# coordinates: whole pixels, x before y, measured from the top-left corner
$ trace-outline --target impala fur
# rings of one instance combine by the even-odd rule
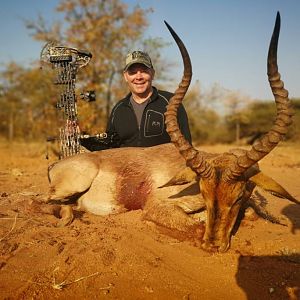
[[[129,210],[144,209],[144,218],[166,227],[183,231],[191,227],[199,226],[198,222],[190,217],[185,213],[191,213],[205,207],[204,202],[194,195],[199,193],[199,187],[190,178],[181,186],[170,186],[163,189],[158,188],[161,184],[166,182],[174,175],[185,169],[185,162],[173,144],[170,143],[146,148],[120,148],[81,154],[69,157],[54,164],[49,169],[50,192],[48,201],[63,203],[75,198],[79,209],[98,215],[105,215],[119,213]],[[72,222],[73,218],[72,210],[69,205],[64,205],[59,213],[61,217],[58,226],[65,226]]]
[[[107,215],[137,209],[142,209],[144,218],[164,227],[179,232],[190,232],[196,229],[200,239],[203,232],[203,226],[191,215],[206,208],[207,218],[202,246],[206,251],[216,250],[223,252],[229,248],[232,229],[241,210],[251,203],[251,194],[256,185],[274,194],[299,204],[284,188],[259,170],[257,162],[272,150],[284,136],[291,121],[292,112],[290,103],[278,72],[276,55],[280,20],[278,14],[274,31],[270,46],[268,61],[268,74],[270,83],[275,99],[278,112],[275,123],[271,130],[264,136],[248,151],[238,149],[218,155],[199,151],[187,142],[181,133],[177,123],[177,109],[182,101],[191,81],[192,71],[190,59],[185,46],[171,27],[167,25],[179,48],[184,62],[184,74],[181,82],[169,104],[166,114],[166,124],[172,143],[146,148],[128,148],[112,149],[89,153],[85,153],[66,158],[52,165],[49,169],[50,192],[49,201],[53,202],[66,203],[70,199],[76,198],[79,209],[98,215]],[[63,205],[59,212],[61,218],[58,225],[63,226],[70,224],[73,219],[73,213],[70,205]]]

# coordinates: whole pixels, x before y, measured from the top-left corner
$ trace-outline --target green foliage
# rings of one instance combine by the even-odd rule
[[[221,138],[222,126],[220,117],[217,112],[205,105],[204,104],[205,99],[205,95],[201,93],[198,85],[196,85],[191,87],[184,100],[184,105],[186,109],[188,115],[190,128],[193,140],[193,142],[198,143],[213,143],[217,141]]]
[[[267,101],[263,102],[255,102],[251,104],[250,105],[247,109],[248,115],[248,121],[245,125],[244,123],[242,128],[244,137],[245,136],[250,135],[256,132],[267,132],[271,127],[276,115],[276,109],[274,101],[270,101],[266,102]]]
[[[252,137],[258,136],[269,131],[273,124],[276,117],[276,106],[273,99],[272,101],[256,101],[251,103],[244,109],[240,113],[233,115],[226,116],[226,124],[228,131],[232,134],[234,130],[237,120],[241,121],[240,122],[240,138],[248,138],[250,141]],[[293,118],[293,123],[290,127],[285,139],[294,141],[299,140],[300,135],[300,99],[291,99],[294,108],[295,114]]]
[[[300,141],[300,98],[293,98],[291,99],[294,109],[293,124],[292,124],[290,129],[287,135],[287,138],[291,140],[291,141],[298,142]]]
[[[1,108],[0,113],[0,133],[5,136],[10,140],[16,137],[22,137],[28,139],[35,139],[53,133],[53,123],[56,119],[54,108],[54,100],[57,94],[53,85],[49,80],[49,76],[45,76],[39,68],[25,69],[13,63],[7,65],[5,70],[0,73],[0,77],[2,89],[0,100],[0,104]]]

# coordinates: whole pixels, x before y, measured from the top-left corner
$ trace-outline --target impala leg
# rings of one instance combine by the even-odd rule
[[[57,223],[56,226],[59,227],[63,227],[67,226],[71,224],[74,218],[74,216],[73,211],[71,206],[66,205],[62,205],[60,210],[59,214],[61,218]]]
[[[174,237],[180,240],[188,240],[190,239],[196,242],[198,239],[199,243],[203,235],[204,228],[203,224],[186,214],[182,208],[178,206],[171,204],[160,204],[158,202],[148,205],[144,210],[143,219],[149,221],[153,222],[154,224],[158,225],[158,229],[166,234]]]

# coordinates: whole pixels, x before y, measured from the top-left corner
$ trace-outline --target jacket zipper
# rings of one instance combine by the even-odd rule
[[[129,101],[129,105],[132,112],[135,118],[137,127],[138,129],[138,138],[137,145],[140,146],[141,142],[141,134],[140,125],[139,127],[137,117],[136,115],[133,108],[131,103]],[[144,115],[144,112],[143,113]],[[143,116],[142,117],[143,119]]]
[[[145,112],[148,105],[152,102],[151,99],[150,99],[145,107],[143,111],[142,117],[141,120],[141,124],[139,127],[137,117],[135,113],[131,103],[129,101],[129,104],[130,108],[133,113],[135,117],[138,130],[138,138],[137,145],[140,146],[141,144],[142,135],[141,134],[141,125],[145,125],[144,124],[142,121],[146,122],[145,121]]]
[[[145,107],[143,111],[142,117],[141,120],[141,126],[142,124],[144,128],[145,127],[145,123],[146,117],[145,115],[147,110],[146,110],[148,106],[151,102],[151,97],[149,101],[148,99],[148,102]],[[138,127],[139,129],[139,137],[138,144],[140,147],[141,141],[141,133],[140,126]]]

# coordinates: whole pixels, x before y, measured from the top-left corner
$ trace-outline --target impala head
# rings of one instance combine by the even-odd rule
[[[179,48],[183,59],[184,67],[184,72],[182,80],[169,103],[166,114],[166,127],[172,141],[186,161],[187,166],[191,168],[198,176],[201,192],[206,202],[207,214],[207,220],[206,229],[203,241],[203,248],[209,250],[217,249],[218,251],[223,252],[229,248],[230,242],[230,235],[240,210],[242,206],[250,196],[255,185],[264,185],[265,179],[260,178],[261,176],[257,167],[257,162],[270,152],[286,134],[288,127],[291,123],[292,111],[287,90],[285,90],[278,71],[277,62],[277,49],[280,26],[280,16],[278,12],[274,29],[269,48],[267,70],[268,68],[268,77],[275,100],[277,109],[277,116],[274,124],[268,133],[263,136],[254,144],[250,150],[241,150],[229,153],[224,153],[217,156],[212,156],[205,152],[196,150],[184,137],[181,133],[177,121],[177,110],[187,91],[192,77],[192,67],[189,55],[183,43],[171,27],[166,23],[167,26]],[[276,188],[282,192],[278,192],[275,187],[275,193],[280,194],[294,202],[300,203],[279,186]],[[268,177],[267,181],[272,179]]]

